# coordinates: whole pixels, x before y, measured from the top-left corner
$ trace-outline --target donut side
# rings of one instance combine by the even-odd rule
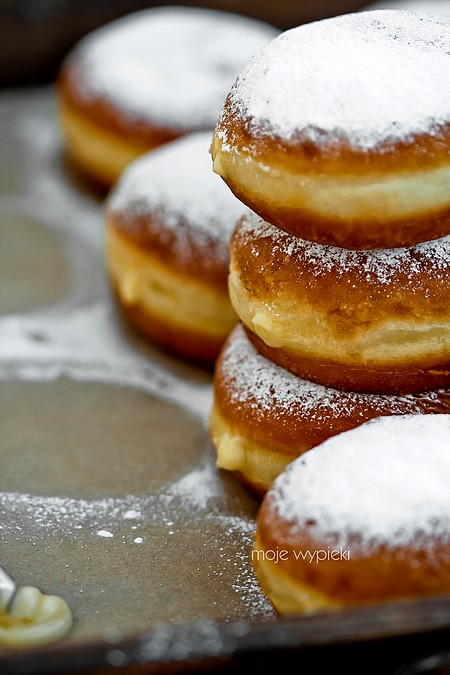
[[[208,148],[211,136],[211,130],[187,135],[152,152],[145,154],[130,165],[109,195],[105,210],[105,256],[112,287],[126,316],[147,335],[182,355],[212,363],[225,338],[238,320],[229,300],[227,285],[229,262],[229,239],[235,225],[246,209],[211,170]]]
[[[450,324],[448,275],[450,271],[450,241],[448,237],[403,249],[371,251],[353,251],[311,243],[284,233],[252,214],[238,223],[232,237],[229,283],[230,298],[236,312],[248,330],[254,344],[264,355],[299,376],[333,387],[370,393],[412,393],[450,386]]]
[[[216,269],[209,275],[197,265],[174,265],[167,250],[149,246],[145,247],[124,233],[111,213],[106,224],[105,256],[110,281],[123,312],[133,325],[153,340],[181,356],[212,365],[226,337],[236,323],[236,316],[230,304],[226,288],[226,268],[222,269],[222,279]]]
[[[99,98],[91,99],[78,95],[79,85],[76,81],[83,76],[68,62],[62,68],[55,86],[57,94],[59,119],[64,136],[65,150],[71,162],[95,183],[107,189],[111,187],[131,162],[144,153],[179,137],[181,133],[176,130],[162,128],[158,125],[131,117],[112,102]]]
[[[450,234],[450,127],[438,138],[416,137],[414,144],[398,145],[388,151],[354,153],[345,143],[328,151],[309,142],[283,141],[275,137],[262,139],[248,133],[249,121],[236,119],[226,105],[214,137],[211,149],[215,171],[223,178],[235,195],[261,217],[286,232],[311,241],[353,249],[401,248]],[[222,136],[225,125],[227,129],[226,142]]]

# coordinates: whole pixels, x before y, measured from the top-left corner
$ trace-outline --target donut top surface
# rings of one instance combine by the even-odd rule
[[[259,354],[246,335],[242,325],[238,325],[233,331],[226,343],[220,358],[220,377],[224,380],[228,397],[234,408],[241,407],[245,412],[250,405],[255,415],[260,414],[263,420],[268,414],[272,419],[287,414],[299,420],[308,419],[318,428],[330,426],[330,418],[353,417],[358,410],[362,420],[367,411],[378,411],[380,415],[384,414],[401,415],[408,413],[420,414],[426,409],[430,411],[434,403],[437,412],[442,411],[443,402],[449,397],[446,392],[427,392],[417,395],[390,395],[366,394],[336,390],[300,378],[296,376]]]
[[[363,250],[348,249],[311,242],[291,235],[271,225],[251,211],[239,224],[235,236],[251,249],[253,258],[259,256],[258,243],[269,238],[272,252],[278,256],[285,256],[287,266],[294,274],[294,268],[291,264],[292,258],[296,259],[296,267],[301,274],[301,267],[307,266],[309,275],[318,276],[331,276],[335,278],[351,277],[353,283],[362,282],[379,289],[394,286],[400,281],[410,289],[422,292],[429,295],[428,288],[431,274],[433,282],[447,283],[450,272],[450,235],[442,238],[403,248]]]
[[[423,543],[423,537],[435,537],[450,541],[450,415],[407,415],[378,418],[331,438],[294,461],[275,481],[269,493],[273,504],[281,518],[290,523],[292,533],[305,528],[320,538],[330,536],[336,537],[340,544],[347,545],[355,537],[366,546],[382,544],[393,547]]]
[[[384,1],[376,2],[366,8],[367,10],[390,9],[397,9],[425,13],[446,16],[450,17],[450,5],[447,0],[393,0],[389,1]]]
[[[253,53],[277,35],[278,31],[267,24],[235,14],[199,8],[171,6],[140,11],[114,21],[83,38],[68,59],[78,96],[86,100],[99,99],[113,105],[130,118],[148,121],[162,128],[172,127],[182,131],[213,127],[229,89],[237,75]]]
[[[137,159],[127,168],[108,198],[108,210],[121,220],[121,227],[132,235],[134,229],[152,227],[155,222],[158,226],[159,236],[163,243],[170,234],[172,252],[180,262],[192,263],[202,251],[210,256],[212,247],[216,264],[228,265],[228,252],[229,238],[237,222],[248,210],[231,192],[226,185],[211,169],[211,158],[208,152],[212,131],[189,134],[158,149],[150,152]]]
[[[232,88],[217,128],[226,148],[234,118],[240,121],[252,138],[276,138],[289,142],[308,142],[318,147],[331,148],[344,145],[358,151],[390,149],[393,143],[413,141],[416,134],[439,135],[450,122],[450,52],[448,48],[450,36],[450,21],[445,18],[402,11],[382,10],[343,15],[300,26],[284,32],[255,54],[240,74]]]

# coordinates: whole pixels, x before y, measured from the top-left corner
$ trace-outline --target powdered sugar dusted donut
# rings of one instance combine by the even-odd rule
[[[243,328],[239,325],[231,333],[216,363],[214,386],[214,403],[210,420],[211,436],[217,451],[217,463],[219,467],[232,471],[253,490],[261,494],[267,490],[272,482],[291,461],[330,437],[358,426],[372,418],[394,415],[450,413],[450,390],[416,395],[395,395],[361,394],[328,388],[296,377],[259,354],[248,339]]]
[[[405,248],[365,251],[345,249],[313,243],[290,235],[250,213],[238,225],[232,237],[229,285],[231,301],[238,315],[249,331],[250,337],[261,353],[298,375],[337,388],[378,393],[409,393],[450,386],[450,236]]]
[[[212,132],[199,132],[185,136],[141,157],[130,165],[111,192],[107,202],[106,215],[106,260],[111,281],[123,310],[133,323],[151,337],[181,355],[208,363],[214,360],[225,338],[238,320],[230,304],[227,288],[229,237],[236,223],[247,209],[211,170],[208,149]]]
[[[229,94],[217,125],[212,150],[215,171],[223,177],[235,194],[265,219],[278,227],[303,238],[347,248],[386,248],[406,246],[450,234],[450,101],[447,93],[450,89],[449,20],[405,11],[372,11],[346,15],[304,25],[282,33],[254,56],[238,77]]]
[[[450,592],[450,491],[447,484],[450,471],[450,415],[407,415],[386,417],[370,421],[357,428],[333,437],[290,464],[276,480],[264,499],[259,513],[253,561],[262,587],[278,611],[283,614],[315,611],[366,603],[446,594]]]
[[[276,35],[277,31],[267,24],[235,14],[198,8],[170,6],[148,9],[134,13],[110,23],[86,36],[67,57],[62,67],[58,84],[60,96],[62,125],[70,156],[88,174],[108,186],[115,180],[129,162],[144,152],[186,133],[213,128],[230,86],[251,55]]]

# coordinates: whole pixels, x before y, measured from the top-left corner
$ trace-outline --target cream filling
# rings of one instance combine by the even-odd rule
[[[279,614],[284,615],[310,614],[324,610],[337,609],[342,608],[341,604],[331,599],[323,593],[290,577],[281,567],[281,565],[265,558],[265,551],[257,534],[252,553],[252,560],[256,575],[263,591]]]
[[[231,264],[229,279],[229,289],[231,302],[236,312],[244,324],[270,347],[288,350],[309,359],[338,361],[349,364],[362,362],[373,365],[428,358],[438,354],[441,359],[445,354],[450,355],[450,319],[440,321],[431,318],[426,322],[415,318],[379,321],[363,324],[357,327],[348,319],[348,330],[345,330],[344,318],[338,336],[333,329],[337,317],[322,314],[311,306],[303,307],[300,300],[296,303],[277,304],[275,300],[263,302],[249,292],[242,282],[239,272]]]
[[[275,206],[305,208],[322,217],[349,220],[363,217],[367,220],[388,220],[420,216],[430,211],[435,212],[450,206],[450,166],[427,170],[384,174],[330,176],[298,173],[286,167],[279,168],[275,163],[269,166],[236,149],[223,150],[221,139],[215,136],[212,148],[214,172],[222,176],[225,180],[229,179],[256,202],[267,203],[268,199]]]
[[[72,616],[70,608],[62,598],[52,595],[44,595],[36,587],[24,586],[18,589],[10,611],[6,612],[4,607],[0,608],[0,647],[16,648],[37,646],[51,642],[64,636],[72,626]]]
[[[201,333],[216,338],[226,337],[237,322],[237,318],[232,308],[227,294],[205,284],[181,274],[172,268],[164,264],[154,255],[147,251],[141,251],[127,242],[112,227],[108,225],[106,239],[107,265],[118,292],[120,299],[124,305],[137,306],[147,313],[171,325]]]
[[[139,156],[152,148],[147,146],[142,146],[122,138],[118,135],[88,119],[63,102],[60,102],[60,119],[68,150],[74,161],[80,166],[108,185],[112,185],[128,165]]]
[[[219,411],[218,407],[214,404],[210,417],[210,429],[211,437],[217,453],[216,466],[222,469],[239,472],[252,484],[263,490],[268,490],[272,482],[295,457],[295,455],[288,455],[268,448],[259,444],[248,437],[235,431],[224,418]],[[298,455],[305,450],[299,448]]]

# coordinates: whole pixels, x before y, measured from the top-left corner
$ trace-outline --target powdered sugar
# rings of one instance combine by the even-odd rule
[[[387,285],[395,283],[396,277],[400,272],[412,286],[420,284],[424,276],[424,269],[430,270],[434,279],[447,280],[450,272],[450,236],[426,242],[408,248],[377,249],[366,251],[348,249],[309,242],[293,236],[273,226],[252,213],[245,218],[239,228],[239,236],[244,238],[250,246],[259,240],[269,236],[272,241],[274,253],[280,252],[290,258],[297,256],[306,262],[316,275],[331,274],[337,278],[349,272],[355,275],[355,281],[362,279],[374,285]]]
[[[0,512],[8,513],[8,524],[0,528],[11,533],[25,531],[34,537],[43,532],[63,534],[75,537],[80,530],[89,531],[94,535],[104,538],[113,538],[117,532],[128,530],[135,532],[142,523],[153,523],[169,525],[182,514],[195,512],[206,515],[209,507],[212,518],[220,518],[213,506],[218,504],[223,497],[218,476],[213,476],[213,466],[207,465],[192,471],[181,478],[178,483],[171,484],[166,488],[153,494],[143,495],[129,495],[119,498],[110,497],[99,499],[78,499],[67,497],[36,495],[11,492],[0,492]],[[207,473],[210,480],[209,486],[200,478]],[[244,519],[240,526],[245,530],[250,523]],[[236,527],[241,519],[236,518],[232,521]]]
[[[257,53],[242,71],[230,93],[232,112],[245,120],[251,134],[260,137],[273,136],[288,140],[294,137],[330,147],[337,143],[347,142],[354,148],[366,151],[397,141],[413,141],[414,134],[438,135],[442,127],[450,122],[450,101],[447,93],[450,89],[450,22],[443,18],[398,11],[372,11],[345,15],[305,25],[286,31]],[[226,123],[218,126],[226,143]]]
[[[115,21],[85,37],[70,58],[76,73],[75,80],[79,95],[87,100],[102,99],[115,106],[130,119],[149,121],[164,128],[168,126],[183,130],[213,127],[227,93],[235,78],[252,54],[276,35],[277,31],[269,25],[235,14],[197,8],[165,7],[140,11]]]
[[[3,516],[0,526],[1,537],[4,546],[11,542],[28,540],[33,545],[44,549],[43,543],[56,539],[73,542],[78,549],[88,549],[92,555],[102,546],[113,546],[123,565],[129,565],[129,557],[142,547],[145,565],[151,564],[151,575],[145,582],[150,597],[155,601],[155,576],[163,572],[169,579],[176,578],[177,560],[183,569],[185,563],[198,566],[205,578],[213,579],[219,597],[222,589],[232,590],[236,597],[234,601],[240,612],[245,611],[246,620],[273,617],[273,609],[263,594],[253,573],[249,558],[256,526],[254,519],[231,513],[213,487],[219,483],[219,477],[213,478],[213,468],[204,466],[187,473],[179,482],[155,494],[87,500],[62,497],[37,496],[23,493],[0,493],[0,512]],[[199,528],[204,532],[204,549],[193,550],[190,534]],[[169,606],[174,596],[168,581],[167,589]],[[208,489],[204,480],[207,475],[212,482]],[[218,610],[212,607],[210,613],[223,612],[222,605]],[[129,517],[130,511],[140,515],[133,519]],[[76,568],[72,555],[68,562]],[[164,570],[164,564],[169,565],[171,570]],[[182,575],[177,583],[182,584]]]
[[[223,487],[220,482],[216,471],[210,463],[205,465],[186,474],[176,483],[172,484],[169,490],[170,495],[189,499],[191,503],[200,508],[205,509],[209,503],[220,498],[223,498],[224,494]]]
[[[172,239],[171,246],[180,260],[196,259],[202,249],[206,250],[215,244],[214,253],[224,265],[228,264],[228,244],[231,233],[239,218],[249,210],[232,193],[220,177],[213,173],[209,148],[212,132],[199,132],[184,137],[138,159],[127,169],[109,198],[109,208],[127,220],[132,228],[135,217],[148,215],[165,224],[160,235],[163,239],[169,231]]]
[[[248,339],[241,325],[238,325],[229,338],[221,358],[221,371],[227,380],[229,395],[234,405],[245,409],[252,408],[255,414],[259,413],[266,418],[268,414],[272,418],[281,412],[293,415],[297,420],[308,419],[313,423],[329,425],[333,418],[354,418],[357,410],[363,421],[369,416],[388,415],[419,414],[433,412],[442,412],[446,407],[443,401],[450,398],[450,393],[442,392],[429,392],[417,395],[390,395],[368,394],[340,391],[304,380],[290,373],[259,354]]]
[[[420,415],[374,419],[357,428],[329,439],[289,465],[284,474],[277,478],[271,490],[271,494],[280,516],[291,522],[293,530],[307,526],[319,536],[337,535],[342,545],[347,545],[351,535],[357,535],[365,543],[385,543],[391,546],[413,544],[415,539],[432,535],[450,538],[450,493],[448,480],[450,475],[450,415]]]
[[[448,0],[394,0],[392,1],[388,1],[376,2],[366,8],[368,10],[379,10],[394,9],[411,11],[421,13],[425,13],[450,17],[450,5]]]

